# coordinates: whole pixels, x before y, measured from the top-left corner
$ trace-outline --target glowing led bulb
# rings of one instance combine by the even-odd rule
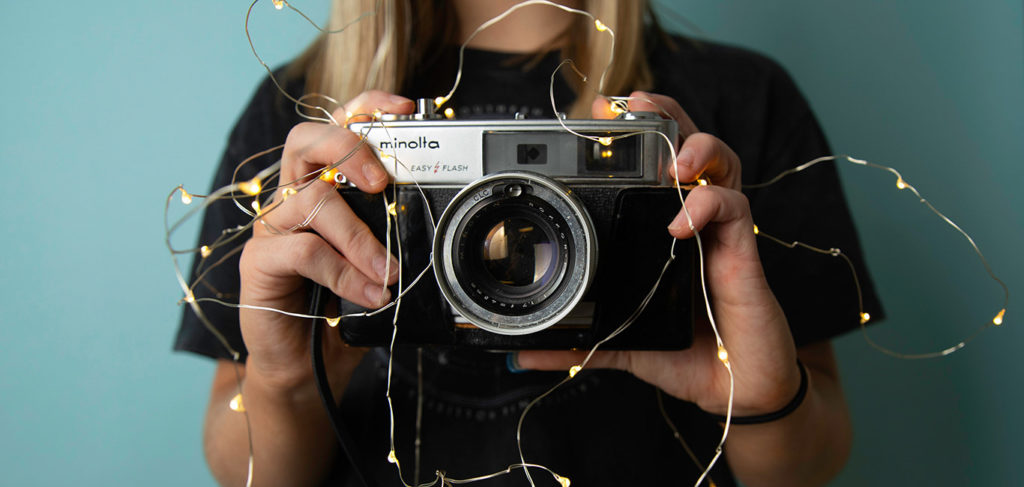
[[[993,318],[992,323],[997,326],[1002,324],[1005,313],[1005,309],[1003,309]]]
[[[274,6],[277,10],[282,10],[284,6],[284,0],[272,0],[272,2]]]
[[[618,114],[626,113],[628,110],[628,106],[624,100],[613,100],[610,104],[609,108],[611,112]]]
[[[375,111],[374,109],[373,116],[376,121],[377,120],[381,119],[383,113],[380,109],[376,109]]]
[[[245,410],[243,403],[243,399],[241,394],[239,393],[232,398],[229,403],[229,407],[232,411],[239,412],[244,412]]]
[[[395,201],[388,204],[387,210],[388,214],[392,216],[397,216],[397,213]]]
[[[709,183],[707,179],[703,178],[698,178],[698,180],[697,181],[700,186],[705,186],[709,185]]]
[[[212,252],[211,248],[209,246],[203,245],[200,249],[200,254],[202,258],[205,258],[209,256]]]
[[[285,188],[282,192],[282,196],[283,200],[286,200],[291,196],[297,193],[297,192],[298,191],[293,188]]]
[[[181,200],[183,204],[187,205],[191,203],[192,201],[192,197],[187,191],[182,188],[180,191],[181,191]]]
[[[451,107],[447,107],[444,111],[444,116],[448,119],[453,119],[454,117],[454,111]]]
[[[571,483],[569,478],[567,477],[561,476],[556,474],[555,477],[556,481],[563,487],[570,487]]]
[[[256,213],[257,215],[261,214],[261,206],[258,200],[254,200],[251,205],[251,206]]]
[[[337,175],[339,171],[335,168],[333,168],[322,171],[319,179],[329,183],[334,183]]]
[[[607,30],[607,26],[602,22],[599,19],[595,19],[594,21],[596,29],[600,32],[603,32]]]
[[[601,145],[608,146],[612,143],[612,138],[610,137],[600,137],[599,136],[598,141]]]
[[[192,293],[190,289],[183,300],[187,303],[193,303],[195,302],[195,298],[193,293]]]
[[[573,365],[569,370],[569,374],[570,378],[575,377],[575,375],[583,368],[579,365]]]
[[[447,100],[443,97],[439,96],[434,99],[435,106],[438,107],[442,106],[446,101]]]
[[[860,323],[863,324],[867,323],[871,318],[870,314],[866,312],[862,312],[860,316]]]
[[[398,460],[396,456],[395,451],[392,449],[389,453],[387,457],[388,462],[393,464],[397,464]]]
[[[756,235],[760,234],[759,233],[759,229],[757,225],[753,225],[753,233]]]
[[[238,183],[238,189],[244,193],[251,196],[255,196],[261,192],[261,182],[257,177],[251,180]]]
[[[897,188],[901,190],[906,188],[908,186],[902,178],[898,178],[897,182],[896,184]]]
[[[718,358],[722,363],[727,364],[729,363],[729,358],[727,350],[722,346],[720,345],[718,348]]]
[[[337,327],[340,321],[340,315],[339,317],[331,318],[327,317],[325,319],[329,327],[333,327],[331,328]]]

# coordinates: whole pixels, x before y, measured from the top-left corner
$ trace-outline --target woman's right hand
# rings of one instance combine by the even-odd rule
[[[254,234],[242,253],[240,267],[241,285],[240,304],[304,313],[308,304],[306,279],[315,281],[339,296],[364,307],[377,308],[391,300],[386,287],[397,279],[398,263],[345,202],[331,183],[316,179],[305,189],[284,198],[284,188],[297,188],[315,178],[320,170],[352,154],[337,169],[362,191],[374,193],[384,190],[389,176],[367,145],[359,146],[360,137],[343,126],[308,122],[295,126],[289,133],[282,154],[280,185],[272,203],[264,203],[264,209],[275,208],[254,224]],[[241,332],[249,355],[246,366],[247,381],[258,377],[264,387],[286,393],[309,384],[312,376],[308,354],[309,330],[306,320],[268,311],[242,308],[240,312]],[[336,120],[345,121],[345,113],[368,114],[378,110],[387,113],[411,113],[414,107],[412,100],[380,91],[367,91],[356,97],[334,113]],[[343,386],[362,355],[361,350],[344,347],[337,333],[327,333],[325,341],[327,366],[333,382]],[[292,229],[307,219],[322,200],[322,205],[307,227]]]

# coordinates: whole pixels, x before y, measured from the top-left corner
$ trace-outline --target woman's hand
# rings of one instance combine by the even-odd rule
[[[264,211],[241,255],[241,304],[304,313],[308,304],[306,280],[316,281],[341,297],[367,307],[379,307],[390,299],[385,286],[397,280],[397,264],[363,222],[350,209],[331,183],[317,179],[318,171],[351,155],[338,169],[361,190],[373,193],[384,189],[389,176],[366,145],[359,147],[359,136],[340,126],[304,122],[291,130],[283,151],[279,188],[272,201],[263,204]],[[252,445],[252,477],[257,485],[320,485],[334,466],[336,441],[313,380],[309,356],[310,328],[306,320],[264,310],[240,309],[241,333],[249,354],[244,367],[222,359],[215,373],[204,433],[205,453],[214,476],[224,485],[242,485],[249,474],[246,444]],[[365,351],[345,346],[337,333],[326,333],[324,339],[326,370],[338,400]],[[372,112],[411,113],[413,101],[378,91],[365,92],[334,113],[336,119],[344,120],[347,112],[359,114]],[[246,416],[227,409],[229,401],[237,392],[236,372],[243,378],[242,393]],[[309,187],[285,197],[285,188],[297,188],[308,183]],[[307,227],[300,226],[315,212]]]
[[[745,196],[740,193],[740,160],[728,146],[710,134],[700,133],[677,102],[662,95],[634,92],[629,103],[630,111],[651,111],[673,118],[679,124],[681,145],[674,165],[667,170],[681,182],[690,182],[700,177],[710,180],[712,185],[695,187],[685,198],[690,219],[682,210],[669,225],[669,233],[680,239],[693,238],[693,229],[699,232],[704,250],[704,271],[715,319],[736,378],[734,415],[754,415],[772,412],[781,408],[794,396],[799,386],[799,371],[796,365],[796,350],[784,315],[766,282],[758,255],[750,210]],[[679,351],[599,351],[587,366],[626,370],[677,398],[693,402],[706,411],[725,414],[729,397],[729,374],[721,362],[715,337],[707,323],[696,323],[694,344],[690,349]],[[523,351],[517,356],[520,367],[547,370],[567,369],[583,360],[586,352],[551,352]],[[593,106],[594,118],[606,118],[612,114],[604,100],[600,98]]]
[[[344,298],[365,307],[377,308],[391,299],[385,286],[397,279],[397,262],[349,207],[335,189],[334,183],[316,179],[318,171],[352,154],[338,169],[361,190],[372,194],[384,190],[389,176],[367,145],[359,146],[360,136],[341,126],[309,122],[295,126],[289,134],[283,151],[279,186],[272,203],[264,203],[264,209],[274,208],[255,224],[253,238],[247,243],[241,258],[241,304],[305,313],[308,302],[306,280],[312,280]],[[242,335],[249,353],[247,374],[259,373],[268,384],[285,389],[306,381],[311,373],[308,361],[308,328],[301,319],[262,310],[242,309],[240,315]],[[393,113],[410,113],[414,105],[412,100],[378,91],[360,94],[333,115],[343,121],[346,113],[371,113],[377,110]],[[355,360],[342,360],[349,374],[362,354],[355,353]],[[308,187],[286,197],[283,191],[305,185],[312,181]],[[295,229],[315,211],[316,215],[306,227]],[[351,350],[327,355],[335,362]],[[340,351],[335,334],[331,333],[327,341]]]

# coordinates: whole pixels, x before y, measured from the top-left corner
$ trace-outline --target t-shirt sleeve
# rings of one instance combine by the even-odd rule
[[[754,221],[760,231],[788,243],[798,241],[825,250],[838,249],[850,259],[849,263],[840,256],[828,255],[801,248],[789,248],[766,238],[758,238],[759,250],[769,284],[784,310],[798,346],[831,338],[860,326],[860,299],[873,320],[882,319],[883,312],[865,263],[859,241],[838,176],[835,162],[823,162],[803,171],[792,174],[765,188],[744,190],[750,200]],[[775,63],[768,61],[767,95],[761,120],[764,135],[752,160],[744,161],[744,185],[765,182],[789,169],[819,157],[833,155],[821,128],[803,96],[787,73]]]
[[[289,130],[298,121],[286,109],[286,105],[268,78],[258,88],[229,135],[227,146],[215,174],[211,191],[238,181],[248,180],[279,159],[280,151],[275,151],[239,165],[252,155],[283,144]],[[189,283],[196,283],[193,291],[196,298],[213,298],[230,303],[238,303],[240,250],[251,235],[251,230],[245,230],[229,243],[216,249],[207,257],[194,256]],[[206,326],[190,307],[185,307],[173,348],[214,358],[231,359],[231,353]],[[251,219],[229,199],[224,199],[211,204],[204,213],[198,246],[209,245],[223,235],[225,231],[246,225]],[[239,352],[241,361],[245,359],[246,353],[240,331],[237,308],[202,301],[199,305],[212,326],[220,332],[233,349]]]

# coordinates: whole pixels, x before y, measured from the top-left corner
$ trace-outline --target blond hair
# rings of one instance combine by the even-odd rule
[[[333,0],[329,28],[344,31],[320,35],[288,70],[289,75],[305,76],[307,93],[322,93],[341,101],[348,100],[365,90],[376,89],[397,93],[401,91],[407,78],[431,51],[458,42],[456,17],[448,0]],[[652,78],[645,51],[643,30],[647,4],[646,0],[584,0],[584,8],[616,32],[614,62],[605,79],[603,95],[624,95],[635,89],[650,89]],[[607,65],[610,37],[594,28],[593,21],[581,16],[565,34],[568,38],[562,49],[564,57],[574,60],[579,70],[587,75],[589,88],[585,88],[582,80],[577,75],[567,75],[566,79],[577,93],[577,99],[570,111],[570,117],[588,118],[597,83]]]

